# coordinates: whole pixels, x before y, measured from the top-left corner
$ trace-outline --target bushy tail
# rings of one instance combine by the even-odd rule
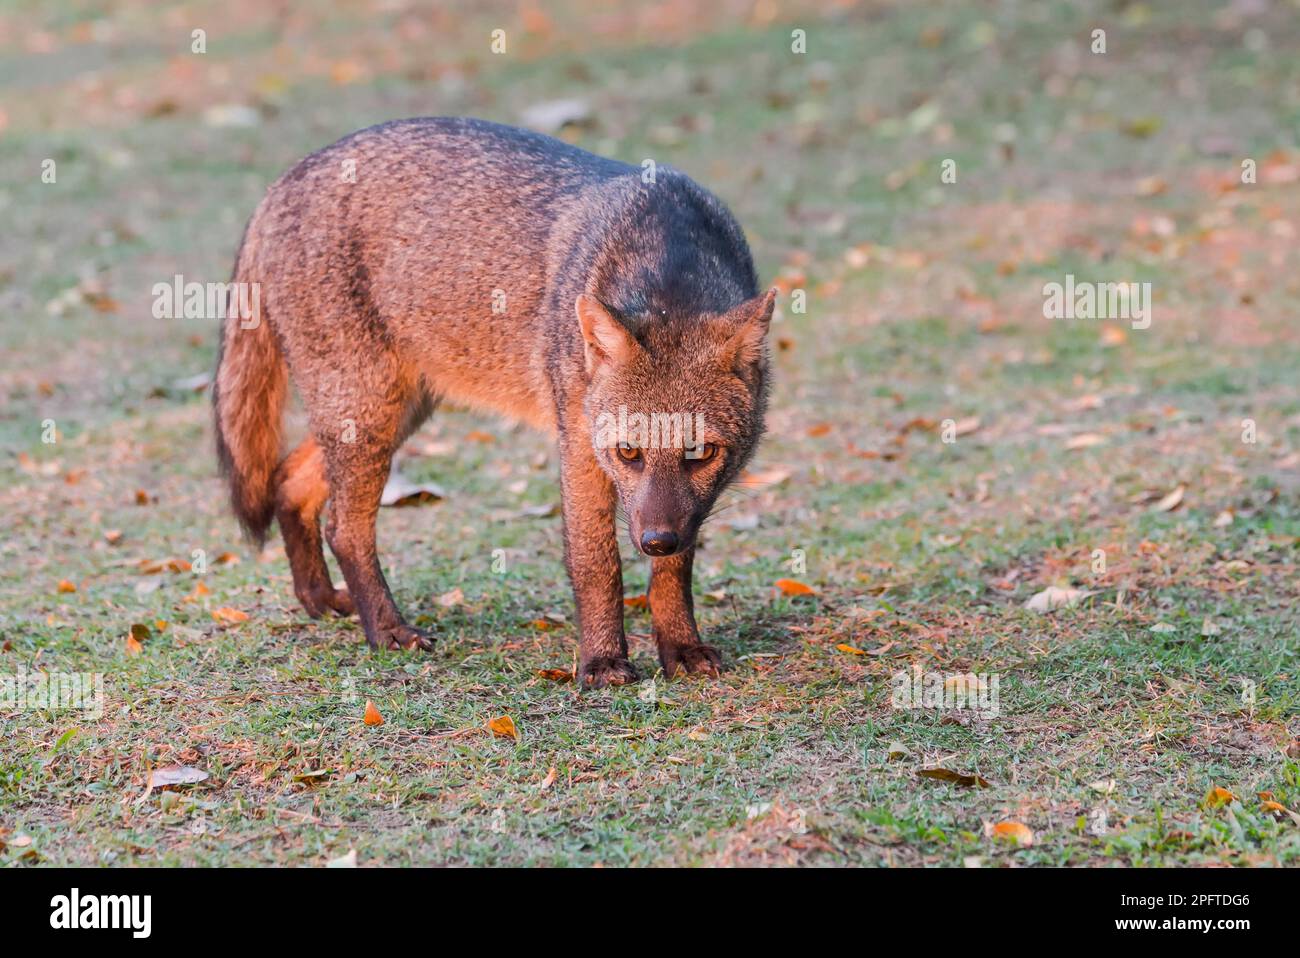
[[[260,546],[274,517],[275,501],[274,475],[281,456],[283,414],[287,389],[287,367],[259,295],[245,297],[244,302],[257,302],[252,316],[241,315],[237,286],[232,286],[231,301],[224,319],[218,366],[212,389],[217,453],[221,471],[229,482],[232,508],[248,536]],[[233,283],[255,284],[247,235],[238,254]]]

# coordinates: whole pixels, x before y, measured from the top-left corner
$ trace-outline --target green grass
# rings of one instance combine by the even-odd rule
[[[578,7],[554,9],[550,35],[468,9],[440,26],[442,42],[399,43],[395,12],[313,14],[304,39],[326,67],[281,54],[277,28],[255,4],[238,4],[240,30],[211,34],[204,67],[225,66],[231,85],[175,71],[193,23],[220,22],[213,4],[185,3],[175,38],[136,16],[116,15],[106,51],[76,46],[81,9],[21,4],[19,38],[41,27],[59,40],[50,53],[6,51],[41,69],[0,72],[10,122],[0,142],[9,257],[0,269],[0,524],[0,669],[103,673],[108,703],[98,721],[70,711],[0,711],[0,864],[321,864],[355,849],[362,864],[1300,864],[1300,825],[1258,796],[1300,811],[1300,581],[1297,577],[1300,343],[1289,314],[1299,284],[1286,224],[1300,223],[1300,189],[1282,179],[1221,193],[1205,185],[1248,155],[1300,162],[1282,132],[1294,115],[1296,19],[1283,8],[1217,26],[1209,3],[1169,12],[1142,5],[869,5],[829,15],[808,4],[765,24],[710,15],[681,29],[582,31]],[[770,434],[755,469],[787,467],[786,481],[745,492],[705,530],[696,568],[700,626],[729,666],[720,682],[663,682],[643,610],[627,614],[641,686],[584,695],[537,672],[572,667],[576,638],[556,516],[524,516],[525,507],[558,503],[554,455],[542,438],[454,410],[440,411],[403,454],[403,471],[446,488],[447,502],[382,512],[379,547],[400,606],[440,637],[432,656],[368,652],[356,622],[307,620],[295,605],[281,548],[257,557],[240,541],[214,473],[206,398],[172,386],[215,363],[213,324],[151,318],[150,287],[174,276],[224,280],[243,222],[270,181],[294,159],[352,129],[402,114],[471,113],[509,122],[538,99],[587,97],[596,120],[577,142],[635,163],[648,156],[686,169],[728,201],[750,233],[762,273],[809,289],[808,312],[779,318]],[[1043,319],[1041,286],[1072,272],[1079,280],[1152,282],[1153,326]],[[999,715],[891,705],[892,678],[912,670],[998,675]],[[1041,617],[1022,605],[1049,584],[1095,591],[1082,605]],[[254,103],[264,116],[251,130],[208,127],[202,111],[225,102]],[[149,769],[166,764],[202,768],[205,783],[145,794]],[[141,572],[140,563],[194,555],[206,555],[207,572]],[[1014,848],[986,834],[997,821],[1028,824],[1034,845]],[[333,84],[327,65],[352,55],[368,68],[355,83]],[[75,294],[61,311],[46,308],[80,282],[110,297],[105,312]],[[933,765],[984,777],[987,789],[918,776]],[[513,55],[492,57],[483,38],[498,24],[512,32]],[[624,549],[628,595],[644,590],[647,565]],[[83,64],[97,63],[109,93],[77,93]],[[793,600],[772,589],[779,577],[806,581],[817,595]],[[972,417],[979,427],[944,444],[939,423]],[[1108,25],[1109,53],[1087,52],[1094,24]],[[1193,145],[1210,133],[1234,144],[1231,157]],[[151,626],[139,655],[126,649],[131,624]],[[514,719],[518,741],[486,730],[502,714]],[[808,30],[809,54],[788,53],[792,28]],[[1133,184],[1158,174],[1166,190],[1143,198]],[[1122,131],[1145,116],[1162,119],[1148,137]],[[956,158],[958,183],[939,184],[939,163]],[[57,159],[58,184],[40,183],[42,158]],[[1185,497],[1172,512],[1152,507],[1179,485]],[[1172,236],[1139,228],[1156,215],[1173,222]],[[213,621],[219,607],[249,613],[239,625]],[[1014,153],[999,148],[998,125],[1015,126]],[[1204,800],[1218,786],[1237,796],[1227,808]],[[361,722],[367,700],[385,716],[382,727]],[[1244,44],[1251,25],[1267,33],[1265,50]],[[1257,422],[1259,442],[1241,442],[1242,419]],[[41,443],[43,420],[56,420],[59,442]],[[125,88],[133,108],[101,109]],[[1083,432],[1102,444],[1066,449]]]

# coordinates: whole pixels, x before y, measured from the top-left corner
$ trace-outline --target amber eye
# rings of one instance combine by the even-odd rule
[[[697,446],[686,451],[686,458],[689,462],[696,463],[703,463],[711,460],[717,455],[718,447],[714,444],[706,443]]]
[[[620,459],[629,463],[637,463],[641,461],[642,455],[642,450],[638,447],[632,446],[626,443],[620,443],[617,447],[617,453]]]

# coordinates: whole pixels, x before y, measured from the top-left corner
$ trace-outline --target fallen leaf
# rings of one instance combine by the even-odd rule
[[[511,717],[507,715],[503,715],[493,719],[488,724],[489,730],[495,735],[499,737],[506,737],[518,741],[519,735],[515,725]]]
[[[1107,441],[1105,436],[1095,433],[1082,433],[1071,437],[1065,444],[1066,450],[1077,450],[1102,445]]]
[[[76,585],[67,579],[59,581],[57,588],[59,593],[75,593],[77,589]]]
[[[1028,847],[1032,845],[1034,840],[1034,833],[1025,824],[1014,821],[1002,821],[993,826],[991,834],[996,839],[1011,842],[1021,847]]]
[[[438,596],[437,603],[444,608],[451,608],[464,604],[464,595],[461,588],[457,587]]]
[[[1164,512],[1168,512],[1177,508],[1183,501],[1186,486],[1180,485],[1163,497],[1152,507],[1153,511]]]
[[[195,784],[207,780],[210,774],[205,771],[187,766],[164,766],[153,769],[150,773],[148,783],[149,789]]]
[[[1227,789],[1220,786],[1214,786],[1206,795],[1204,801],[1207,806],[1211,808],[1215,808],[1223,806],[1237,800],[1237,796]]]
[[[327,868],[353,868],[357,867],[357,850],[354,848],[349,850],[346,854],[328,861],[326,865]]]
[[[744,486],[773,487],[782,483],[791,477],[792,470],[782,466],[776,466],[754,472],[746,471],[740,476],[738,484]]]
[[[151,633],[147,625],[140,623],[134,623],[130,626],[126,641],[127,655],[140,655],[143,651],[143,642],[151,638]]]
[[[562,683],[572,681],[574,676],[571,671],[560,669],[545,669],[537,671],[537,675],[541,678]]]
[[[624,604],[626,608],[643,609],[648,607],[648,595],[643,594],[624,598]]]
[[[901,742],[895,741],[891,741],[888,747],[888,759],[892,761],[906,757],[912,753]]]
[[[401,474],[393,467],[381,495],[380,504],[386,507],[397,507],[425,503],[446,498],[446,492],[435,483],[416,483]]]
[[[382,715],[371,700],[367,700],[363,716],[363,721],[365,725],[372,727],[381,726],[385,721]]]
[[[1208,617],[1203,620],[1200,633],[1202,637],[1213,637],[1221,634],[1221,628],[1215,621]]]
[[[816,593],[811,587],[801,582],[794,580],[782,578],[777,580],[773,585],[782,593],[789,596],[795,596],[812,595]]]
[[[946,768],[938,767],[939,768],[919,769],[916,774],[921,777],[951,782],[966,787],[977,786],[983,788],[991,787],[989,782],[977,774],[964,774]]]
[[[1094,591],[1050,586],[1036,594],[1024,603],[1024,608],[1042,614],[1046,614],[1058,609],[1074,607],[1088,597],[1094,595]]]
[[[840,651],[854,655],[867,655],[868,653],[861,649],[845,644],[839,644],[835,647]]]
[[[539,785],[539,791],[546,791],[552,786],[558,777],[557,769],[551,765],[546,776]]]
[[[240,610],[229,607],[221,607],[211,611],[212,618],[220,624],[227,625],[231,625],[243,622],[249,620],[249,614]]]

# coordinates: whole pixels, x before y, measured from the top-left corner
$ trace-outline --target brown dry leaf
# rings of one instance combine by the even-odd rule
[[[831,424],[823,422],[809,427],[807,431],[807,435],[814,438],[826,435],[831,431]]]
[[[939,768],[919,769],[916,774],[921,777],[951,782],[966,787],[973,787],[990,788],[989,782],[977,774],[964,774],[946,768],[938,767]]]
[[[241,623],[248,620],[250,617],[248,613],[229,607],[221,607],[211,612],[212,618],[219,623],[225,625],[231,625]]]
[[[1024,608],[1042,614],[1046,614],[1061,608],[1068,608],[1076,606],[1086,598],[1095,595],[1094,591],[1050,586],[1036,594],[1024,603]]]
[[[196,583],[195,588],[182,599],[182,602],[187,603],[198,601],[202,597],[210,595],[211,591],[201,579]]]
[[[58,582],[57,591],[60,593],[75,593],[77,589],[76,585],[69,580],[65,579]]]
[[[1112,347],[1122,345],[1127,341],[1127,334],[1122,327],[1110,324],[1107,324],[1102,327],[1099,338],[1102,345],[1106,347]]]
[[[789,596],[798,596],[811,595],[815,594],[815,590],[803,583],[795,580],[782,578],[775,581],[774,586],[782,593]]]
[[[489,729],[495,736],[510,738],[516,741],[519,741],[519,735],[513,720],[507,714],[493,719],[488,724]]]
[[[189,766],[164,766],[153,769],[150,773],[148,783],[149,789],[196,784],[209,779],[209,773]]]
[[[538,670],[536,674],[541,678],[557,682],[569,682],[573,680],[573,672],[562,669],[545,669]]]
[[[792,470],[782,466],[775,466],[766,469],[755,471],[747,471],[742,474],[737,484],[748,487],[773,487],[782,483],[792,476]]]
[[[452,608],[464,604],[464,595],[461,588],[457,587],[438,596],[437,603],[444,608]]]
[[[1183,501],[1185,490],[1185,485],[1180,485],[1163,497],[1152,507],[1153,511],[1162,512],[1174,511]]]
[[[1237,800],[1237,796],[1227,789],[1220,786],[1214,786],[1206,795],[1204,801],[1207,806],[1211,808],[1217,808],[1228,804]]]
[[[557,779],[558,775],[557,768],[551,765],[546,776],[539,785],[539,791],[546,791],[552,786]]]
[[[1014,821],[1002,821],[993,826],[991,833],[995,839],[1012,842],[1022,847],[1030,847],[1034,841],[1034,832],[1022,823]]]
[[[364,724],[371,727],[383,726],[385,719],[371,700],[367,700],[364,712],[363,719]]]
[[[214,565],[233,565],[237,564],[241,561],[238,555],[233,552],[228,551],[222,553],[213,560]]]
[[[123,537],[123,531],[116,529],[115,529],[105,531],[103,535],[106,542],[111,545],[115,545],[121,541]]]
[[[954,435],[958,437],[964,436],[975,432],[980,428],[981,422],[978,417],[968,417],[956,421],[954,424]]]
[[[125,642],[127,655],[139,655],[143,653],[143,641],[151,637],[148,627],[140,622],[131,625]]]
[[[854,655],[866,655],[869,654],[865,651],[847,644],[839,644],[835,647],[840,651]]]
[[[1071,437],[1065,444],[1066,450],[1077,450],[1102,445],[1107,441],[1105,436],[1095,433],[1082,433]]]

